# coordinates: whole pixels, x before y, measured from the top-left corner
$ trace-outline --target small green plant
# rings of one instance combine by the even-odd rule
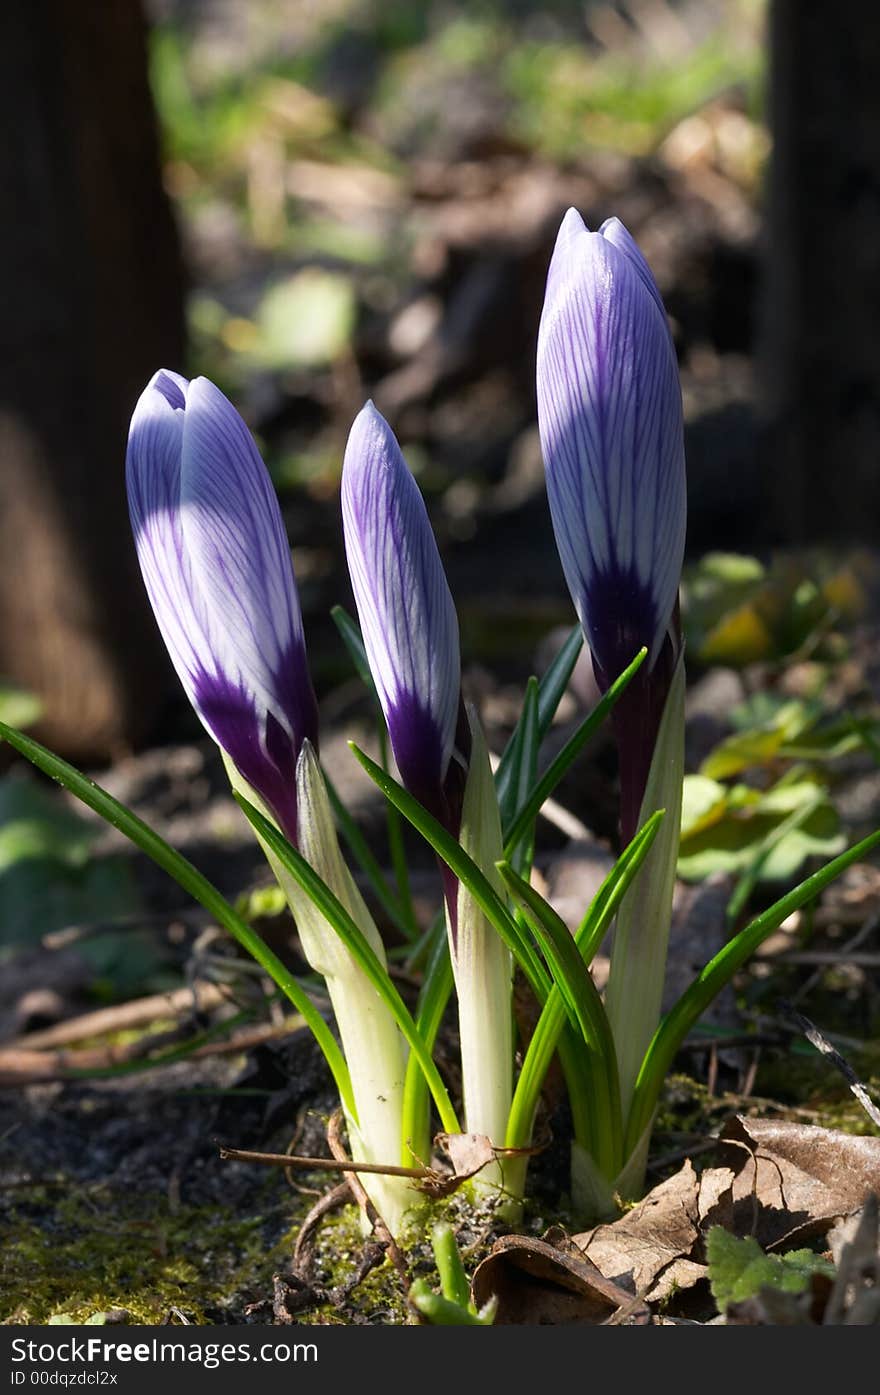
[[[765,1253],[753,1237],[738,1238],[719,1226],[714,1226],[707,1232],[706,1247],[709,1278],[712,1294],[720,1313],[724,1313],[730,1304],[758,1296],[763,1288],[772,1288],[796,1295],[808,1289],[813,1275],[820,1274],[833,1278],[836,1271],[830,1261],[808,1249],[801,1249],[781,1255]]]
[[[431,1288],[426,1279],[417,1279],[409,1290],[409,1301],[425,1321],[433,1325],[493,1325],[498,1301],[493,1297],[479,1311],[471,1300],[469,1286],[454,1233],[450,1224],[443,1222],[433,1226],[432,1243],[440,1284],[440,1294]]]

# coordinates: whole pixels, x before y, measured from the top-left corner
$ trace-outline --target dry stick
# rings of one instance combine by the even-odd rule
[[[247,1162],[293,1169],[396,1176],[420,1180],[433,1175],[428,1168],[351,1161],[344,1152],[332,1159],[250,1151],[219,1145],[221,1159]]]
[[[411,1280],[405,1259],[386,1223],[368,1196],[355,1171],[348,1176],[348,1185],[358,1204],[370,1221],[380,1240],[382,1240],[403,1284],[404,1294],[408,1294]],[[327,1141],[334,1158],[341,1163],[349,1162],[341,1137],[343,1117],[341,1109],[336,1109],[330,1119],[327,1128]],[[403,1168],[403,1175],[410,1175],[412,1170]],[[358,1163],[359,1172],[365,1169]]]
[[[223,1003],[226,996],[216,984],[198,980],[192,986],[150,996],[83,1014],[41,1030],[26,1033],[4,1044],[4,1050],[26,1050],[50,1048],[68,1045],[80,1041],[138,1027],[163,1018],[174,1017],[195,1007],[201,1011],[207,1011]]]
[[[880,1128],[880,1111],[871,1099],[865,1086],[858,1078],[850,1065],[845,1059],[810,1020],[795,1010],[789,1002],[782,1000],[779,1005],[782,1012],[797,1025],[812,1045],[827,1058],[834,1067],[842,1074],[854,1096],[863,1108],[876,1127]]]
[[[145,1068],[158,1069],[177,1062],[149,1062],[149,1052],[186,1040],[186,1028],[182,1025],[167,1032],[157,1033],[125,1045],[89,1049],[46,1051],[0,1050],[0,1087],[4,1087],[80,1078],[82,1072],[101,1071],[143,1059]],[[250,1027],[224,1040],[205,1043],[189,1052],[189,1059],[200,1059],[210,1056],[234,1053],[293,1033],[301,1027],[302,1019],[293,1015],[280,1026],[265,1024]]]
[[[537,814],[574,841],[593,842],[593,835],[583,822],[553,798],[547,798]],[[494,752],[490,752],[489,757],[492,773],[496,771],[502,758]]]

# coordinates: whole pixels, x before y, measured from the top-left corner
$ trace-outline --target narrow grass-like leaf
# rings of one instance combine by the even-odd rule
[[[517,876],[510,866],[501,862],[498,869],[514,899],[520,904],[534,929],[573,1027],[582,1040],[588,1057],[594,1105],[596,1112],[596,1160],[604,1174],[610,1177],[621,1159],[622,1128],[615,1048],[602,1002],[589,971],[567,926],[537,890]]]
[[[389,1009],[424,1073],[445,1129],[459,1132],[458,1122],[447,1092],[430,1052],[397,989],[358,925],[333,892],[273,823],[236,790],[236,800],[259,836],[324,916]]]
[[[518,735],[517,750],[512,770],[511,787],[515,808],[520,808],[527,802],[529,793],[535,785],[540,738],[538,720],[538,681],[533,677],[528,680],[520,722],[517,729]],[[534,821],[523,826],[515,843],[510,843],[506,855],[515,872],[522,876],[528,876],[532,864],[534,837]]]
[[[340,604],[331,608],[331,615],[357,673],[378,704],[378,698],[369,665],[364,644],[358,624]]]
[[[661,809],[651,815],[618,858],[591,902],[575,935],[575,940],[586,965],[591,963],[610,925],[624,894],[641,867],[659,831],[666,812]]]
[[[757,917],[715,955],[701,971],[660,1023],[644,1058],[636,1083],[626,1131],[626,1147],[629,1152],[639,1140],[653,1113],[664,1080],[680,1045],[697,1020],[737,971],[771,933],[791,914],[812,900],[850,866],[880,845],[880,829],[846,851],[815,873]]]
[[[794,811],[762,839],[751,862],[738,879],[727,905],[725,915],[728,929],[732,929],[748,902],[770,855],[782,840],[805,823],[811,816],[827,802],[827,793],[823,791]]]
[[[388,735],[384,717],[370,669],[360,629],[357,623],[340,604],[331,608],[331,614],[355,668],[371,695],[375,707],[382,766],[388,769]],[[387,806],[387,822],[389,847],[398,893],[398,927],[409,941],[414,941],[418,935],[418,928],[411,895],[407,862],[399,819],[393,807]]]
[[[342,802],[331,780],[324,771],[324,777],[337,826],[353,856],[369,882],[377,899],[393,924],[407,940],[411,940],[411,930],[391,889],[381,867],[369,847],[361,831]]]
[[[540,681],[538,692],[538,720],[539,742],[547,735],[584,643],[583,629],[576,625]],[[507,828],[516,813],[514,769],[517,743],[523,719],[522,715],[500,759],[495,778],[503,829]]]
[[[536,1108],[544,1080],[566,1024],[566,1013],[559,987],[555,985],[541,1013],[526,1052],[514,1094],[506,1138],[507,1147],[524,1147],[530,1142]],[[575,935],[575,944],[585,963],[589,965],[633,879],[638,873],[656,837],[663,815],[658,811],[649,819],[617,860],[596,894]]]
[[[205,908],[264,969],[303,1017],[324,1055],[342,1100],[351,1117],[357,1120],[348,1068],[331,1031],[298,982],[257,933],[241,918],[220,893],[193,865],[115,798],[68,763],[26,735],[0,723],[0,736],[47,775],[75,795],[79,800],[120,831],[162,868],[186,891]]]
[[[435,924],[435,943],[422,984],[416,1018],[416,1025],[428,1049],[433,1052],[435,1040],[454,986],[454,981],[445,926],[441,913]],[[427,1082],[415,1056],[411,1053],[407,1063],[404,1085],[402,1111],[402,1162],[407,1165],[415,1158],[426,1163],[430,1157],[432,1137],[429,1116]]]
[[[583,747],[606,718],[646,657],[647,651],[644,647],[610,687],[593,710],[581,724],[553,761],[538,783],[532,787],[526,799],[519,805],[506,833],[505,853],[508,858],[538,813],[544,802],[548,799]]]
[[[542,1005],[551,988],[551,981],[533,946],[481,870],[439,822],[395,780],[352,742],[351,749],[369,776],[447,864],[460,882],[464,884],[510,950]]]

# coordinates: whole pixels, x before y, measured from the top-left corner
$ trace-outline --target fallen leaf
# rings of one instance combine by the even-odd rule
[[[753,1234],[764,1249],[772,1249],[827,1232],[835,1222],[859,1209],[871,1191],[880,1191],[880,1138],[850,1135],[835,1130],[778,1120],[758,1120],[735,1116],[724,1125],[719,1146],[719,1159],[737,1173],[732,1188],[734,1207],[733,1228],[739,1234]]]
[[[730,1193],[734,1175],[729,1168],[712,1169],[698,1177],[689,1159],[675,1175],[657,1186],[635,1207],[615,1222],[602,1224],[573,1237],[573,1241],[607,1278],[650,1300],[656,1300],[676,1289],[690,1288],[706,1275],[702,1251],[702,1228],[711,1223],[723,1223],[730,1215]]]
[[[494,1297],[499,1301],[495,1325],[599,1325],[612,1321],[641,1326],[650,1323],[650,1312],[646,1304],[603,1276],[597,1267],[560,1233],[556,1243],[534,1237],[508,1235],[497,1240],[490,1255],[478,1265],[472,1280],[472,1301],[479,1308]]]

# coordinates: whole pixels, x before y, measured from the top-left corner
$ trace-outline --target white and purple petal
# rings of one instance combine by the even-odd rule
[[[368,660],[386,720],[397,765],[405,785],[423,802],[436,808],[453,750],[460,703],[459,623],[421,493],[404,460],[390,427],[370,401],[355,419],[346,448],[342,480],[342,504],[346,554]]]
[[[598,233],[589,233],[576,211],[570,210],[561,226],[550,269],[539,335],[537,377],[539,422],[553,524],[566,578],[602,681],[610,682],[644,643],[654,665],[664,642],[677,596],[684,545],[686,503],[681,398],[675,354],[658,291],[642,254],[618,220],[609,220]]]
[[[264,797],[291,838],[296,832],[295,765],[303,739],[316,737],[317,711],[307,667],[303,630],[290,553],[276,498],[267,471],[239,414],[218,389],[204,378],[191,381],[160,370],[141,396],[132,419],[126,469],[130,511],[141,567],[150,600],[177,673],[202,722],[253,787]]]

